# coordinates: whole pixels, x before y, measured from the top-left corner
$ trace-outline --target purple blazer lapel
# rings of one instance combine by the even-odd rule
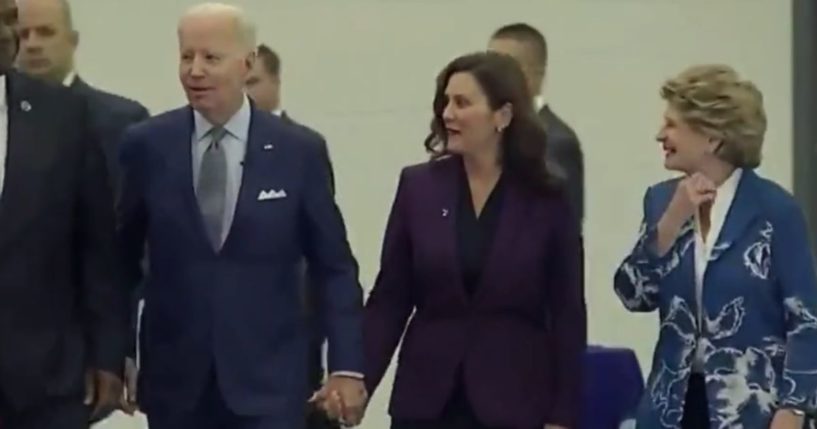
[[[462,272],[458,255],[457,238],[457,219],[459,208],[459,189],[462,179],[462,165],[459,157],[453,157],[433,162],[432,170],[434,198],[430,199],[431,204],[436,204],[439,208],[439,216],[432,211],[432,222],[429,228],[437,239],[442,250],[442,257],[449,262],[445,266],[450,268],[449,276],[453,281],[445,282],[451,286],[451,292],[455,294],[455,298],[460,302],[467,303],[469,299],[466,293],[462,279]]]
[[[515,182],[509,181],[503,198],[499,220],[483,272],[473,298],[469,298],[465,290],[458,249],[457,230],[457,221],[459,213],[459,190],[464,176],[461,161],[456,156],[448,159],[438,161],[433,169],[435,197],[429,200],[439,206],[439,215],[431,219],[435,219],[429,228],[437,238],[443,251],[443,257],[450,262],[446,266],[451,267],[450,275],[453,280],[450,284],[457,295],[457,299],[463,302],[476,302],[484,300],[501,283],[502,267],[517,251],[516,244],[519,234],[527,225],[524,220],[528,209],[523,191]]]

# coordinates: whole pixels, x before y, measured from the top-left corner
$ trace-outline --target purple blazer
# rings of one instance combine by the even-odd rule
[[[458,368],[463,367],[466,392],[477,415],[484,425],[514,428],[541,428],[546,422],[575,428],[580,408],[581,364],[586,345],[586,315],[583,288],[583,253],[578,224],[564,195],[538,195],[509,180],[494,240],[479,284],[472,298],[467,295],[462,282],[456,245],[456,225],[461,162],[457,156],[409,167],[402,171],[384,239],[380,271],[367,303],[364,322],[367,386],[372,393],[381,381],[405,328],[391,400],[390,415],[406,419],[433,419],[440,415],[456,384]]]

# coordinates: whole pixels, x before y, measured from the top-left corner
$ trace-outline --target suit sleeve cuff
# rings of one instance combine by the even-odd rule
[[[362,380],[366,377],[361,373],[356,372],[352,371],[336,371],[331,373],[331,376],[336,377],[345,377],[352,378],[360,380]]]

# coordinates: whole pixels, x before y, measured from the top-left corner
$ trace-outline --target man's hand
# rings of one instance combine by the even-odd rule
[[[125,365],[125,384],[123,392],[120,399],[120,407],[122,411],[129,415],[133,415],[138,410],[137,399],[137,391],[138,369],[135,361],[133,358],[127,357]]]
[[[84,402],[86,406],[93,407],[91,417],[94,418],[99,416],[108,411],[118,408],[123,390],[123,384],[120,378],[116,375],[107,371],[90,369],[86,371],[85,378],[86,393]]]
[[[786,409],[780,409],[775,414],[769,429],[800,429],[804,427],[804,417],[796,414],[790,410]]]
[[[329,417],[335,420],[339,420],[344,426],[356,426],[362,421],[367,403],[368,397],[363,380],[351,377],[343,376],[331,376],[320,390],[314,394],[310,401],[318,406],[326,412]]]

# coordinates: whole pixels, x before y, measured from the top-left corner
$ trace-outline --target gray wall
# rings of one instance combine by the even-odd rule
[[[793,189],[807,216],[813,248],[817,249],[817,168],[817,96],[817,3],[813,0],[793,0],[792,8],[793,18],[793,82],[793,167]]]

